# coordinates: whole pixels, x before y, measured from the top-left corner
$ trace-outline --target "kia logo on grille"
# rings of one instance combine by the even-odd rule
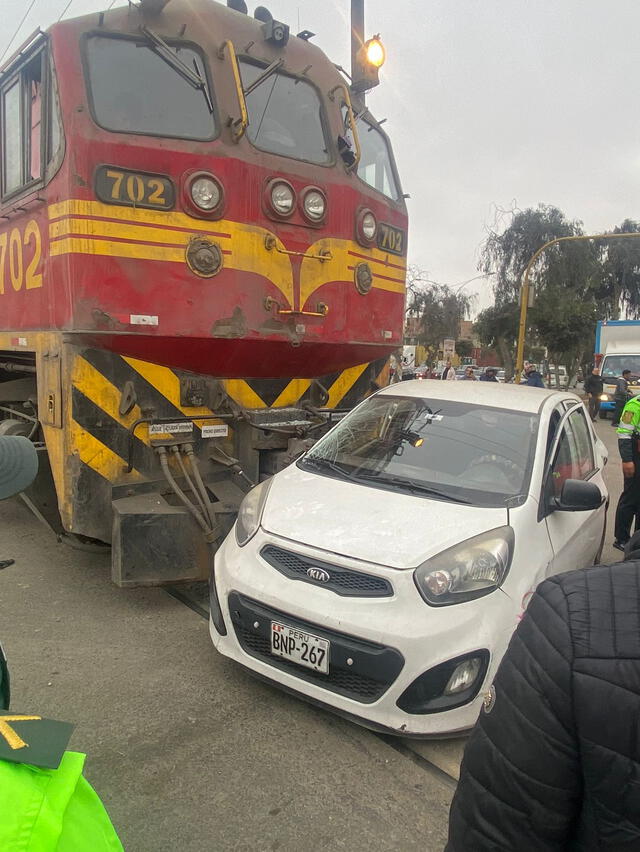
[[[326,571],[322,569],[314,567],[309,567],[306,572],[307,576],[311,579],[315,581],[324,583],[328,582],[331,578],[330,574]]]

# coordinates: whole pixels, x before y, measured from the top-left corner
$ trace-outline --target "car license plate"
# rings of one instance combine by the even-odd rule
[[[271,653],[292,661],[300,665],[328,675],[328,666],[330,642],[326,640],[295,628],[272,621],[271,626]]]

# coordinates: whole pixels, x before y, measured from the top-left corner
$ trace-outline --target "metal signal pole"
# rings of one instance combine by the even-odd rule
[[[365,21],[364,20],[364,0],[351,0],[351,73],[352,79],[356,79],[358,70],[356,62],[356,57],[364,42]]]

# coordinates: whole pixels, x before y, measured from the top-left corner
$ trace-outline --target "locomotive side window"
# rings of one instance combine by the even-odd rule
[[[88,85],[94,120],[108,131],[200,140],[211,140],[216,132],[215,120],[206,96],[201,89],[195,88],[174,66],[163,59],[149,44],[130,39],[96,36],[88,39],[86,45],[86,64],[88,75]],[[186,66],[203,74],[203,59],[195,49],[172,46],[177,58]]]
[[[364,119],[358,119],[357,126],[361,150],[361,158],[358,166],[357,175],[367,184],[395,201],[399,200],[399,190],[392,166],[390,154],[387,141],[382,133],[375,127]]]
[[[321,101],[315,89],[309,82],[277,72],[264,79],[254,90],[245,95],[249,119],[247,136],[256,147],[269,152],[317,164],[329,164],[332,159],[323,125]],[[241,59],[239,63],[244,88],[246,89],[264,72],[264,68]]]
[[[0,84],[0,146],[1,162],[0,195],[4,197],[36,183],[44,177],[45,167],[58,150],[61,140],[59,121],[46,50],[42,47],[30,57],[19,62],[14,69],[8,69]]]

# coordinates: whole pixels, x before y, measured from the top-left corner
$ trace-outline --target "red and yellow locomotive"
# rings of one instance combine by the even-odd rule
[[[30,434],[41,454],[40,475],[26,498],[58,533],[112,544],[112,576],[121,585],[203,577],[215,542],[228,529],[248,484],[288,463],[323,430],[335,410],[349,407],[385,380],[388,355],[402,343],[407,214],[387,136],[306,32],[293,36],[261,6],[253,17],[209,0],[172,0],[113,10],[63,22],[31,38],[6,65],[0,77],[0,432]]]

